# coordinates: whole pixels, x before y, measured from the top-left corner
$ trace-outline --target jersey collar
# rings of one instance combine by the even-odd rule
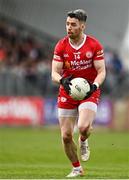
[[[69,42],[70,46],[76,50],[80,49],[84,44],[86,40],[87,36],[88,35],[84,34],[84,39],[82,43],[78,46],[75,46],[72,44],[71,43],[69,38]]]

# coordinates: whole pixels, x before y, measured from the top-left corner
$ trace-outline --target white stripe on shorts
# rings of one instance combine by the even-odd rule
[[[88,109],[94,111],[96,114],[97,110],[97,105],[95,103],[91,102],[85,102],[79,105],[79,111],[82,109]]]
[[[68,109],[58,108],[58,117],[77,117],[77,113],[78,115],[77,109]]]

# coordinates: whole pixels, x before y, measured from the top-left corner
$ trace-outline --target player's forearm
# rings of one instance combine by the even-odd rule
[[[105,70],[100,72],[99,72],[97,76],[94,81],[94,83],[96,83],[97,84],[98,82],[98,86],[101,86],[103,83],[105,79],[106,75],[106,71]]]
[[[60,82],[61,77],[62,78],[60,74],[56,72],[52,72],[52,80],[54,83],[58,83],[59,85]]]

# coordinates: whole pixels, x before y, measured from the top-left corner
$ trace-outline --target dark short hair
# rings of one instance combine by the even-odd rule
[[[80,21],[86,22],[87,18],[87,16],[86,12],[82,9],[76,9],[78,10],[69,11],[67,14],[68,17],[75,18],[79,20]]]

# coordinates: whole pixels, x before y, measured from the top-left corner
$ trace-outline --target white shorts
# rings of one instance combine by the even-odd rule
[[[97,104],[92,102],[85,102],[81,104],[78,106],[78,110],[77,108],[75,109],[68,109],[58,108],[58,117],[77,117],[78,115],[78,111],[82,110],[83,109],[88,109],[94,111],[96,114],[97,110]]]

